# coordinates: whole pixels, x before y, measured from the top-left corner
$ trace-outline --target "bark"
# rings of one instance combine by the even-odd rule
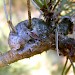
[[[45,51],[50,50],[50,49],[55,50],[55,35],[53,34],[51,34],[49,39],[51,40],[49,42],[39,41],[39,46],[37,43],[37,45],[33,43],[29,44],[29,42],[24,49],[18,50],[17,51],[11,50],[5,53],[0,56],[0,67],[2,67],[15,62],[22,59],[27,58],[28,58],[34,55],[39,54]],[[59,49],[60,53],[64,55],[65,56],[70,56],[72,61],[74,62],[75,60],[75,40],[71,38],[66,37],[68,36],[63,36],[65,37],[59,35]],[[29,49],[33,48],[32,49],[32,50]]]

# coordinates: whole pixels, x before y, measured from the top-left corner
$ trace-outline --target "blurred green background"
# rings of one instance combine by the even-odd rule
[[[12,64],[2,68],[0,68],[0,75],[61,75],[61,74],[63,67],[63,66],[65,62],[65,57],[58,57],[56,52],[55,52],[51,50],[50,51],[44,52],[40,54],[34,56],[30,58],[26,58],[22,60],[16,62]],[[3,6],[3,0],[0,0],[0,52],[4,53],[5,52],[11,49],[9,48],[8,44],[8,41],[9,31],[10,33],[9,29],[6,19]],[[13,1],[12,8],[12,21],[14,26],[18,23],[24,20],[28,19],[27,10],[26,0],[11,0]],[[61,2],[62,7],[61,10],[62,8],[61,16],[68,15],[73,15],[75,12],[74,13],[75,9],[75,0],[62,0],[62,4]],[[32,3],[31,4],[31,14],[32,18],[35,17],[39,18],[40,14],[39,9],[38,11]],[[9,13],[9,7],[8,0],[6,0],[8,15]],[[72,68],[69,73],[66,75],[73,75],[73,73]],[[55,1],[57,0],[53,0]],[[69,66],[69,63],[68,64]]]

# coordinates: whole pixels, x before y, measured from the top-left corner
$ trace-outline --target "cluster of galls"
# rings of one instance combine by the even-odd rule
[[[15,34],[12,30],[9,35],[8,42],[9,45],[12,50],[19,50],[24,49],[24,48],[28,42],[28,44],[31,44],[29,43],[34,44],[32,43],[39,44],[41,40],[41,43],[43,41],[48,42],[49,38],[48,39],[49,30],[48,26],[46,24],[42,19],[34,18],[32,20],[32,29],[29,29],[28,26],[28,20],[23,21],[17,24],[15,28],[16,29],[16,33]]]
[[[46,25],[48,24],[41,19],[35,18],[33,18],[32,21],[32,29],[29,29],[28,26],[28,20],[26,20],[17,24],[15,28],[16,29],[16,33],[15,33],[12,31],[10,32],[8,40],[9,45],[12,50],[17,50],[24,49],[25,45],[28,43],[36,43],[36,39],[38,41],[37,44],[41,41],[48,42],[49,44],[50,40],[49,39],[51,32],[52,27],[48,25]],[[64,35],[64,36],[70,33],[71,35],[73,31],[73,23],[70,18],[71,17],[66,17],[62,18],[62,19],[59,24],[58,27],[58,34],[60,35]],[[53,33],[55,30],[54,28]]]
[[[59,34],[64,35],[72,34],[73,33],[73,29],[74,25],[71,19],[71,17],[67,16],[65,16],[65,18],[64,16],[59,24],[58,30]]]

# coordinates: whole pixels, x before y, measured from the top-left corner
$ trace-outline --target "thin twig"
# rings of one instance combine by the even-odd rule
[[[55,35],[56,47],[57,54],[59,57],[59,53],[58,44],[58,27],[57,25]]]
[[[30,4],[30,0],[27,0],[27,1],[28,13],[29,24],[29,28],[31,28],[31,15]]]
[[[3,0],[4,5],[4,9],[7,21],[7,22],[9,26],[9,30],[11,28],[14,33],[16,33],[16,30],[12,23],[12,14],[11,7],[12,3],[11,0],[9,0],[10,13],[10,19],[8,19],[8,14],[6,9],[6,5],[5,0]]]
[[[10,10],[10,20],[12,23],[12,0],[9,0],[9,4]]]
[[[8,16],[6,8],[6,5],[5,0],[3,0],[4,5],[2,6],[4,6],[4,10],[7,21],[8,21]]]
[[[9,0],[9,4],[10,10],[10,20],[8,21],[7,22],[14,33],[16,33],[16,30],[12,23],[12,0]]]
[[[54,11],[56,7],[60,1],[61,0],[58,0],[54,6],[52,10],[53,11]]]
[[[16,30],[11,21],[10,20],[6,22],[8,23],[8,24],[11,28],[14,33],[16,33]]]

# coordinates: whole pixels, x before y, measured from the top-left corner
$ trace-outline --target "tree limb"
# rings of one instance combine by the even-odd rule
[[[15,62],[22,59],[31,57],[31,56],[42,53],[44,51],[51,50],[49,49],[55,50],[55,35],[53,34],[51,34],[49,39],[51,40],[48,42],[46,42],[42,41],[44,42],[38,41],[41,43],[39,45],[33,44],[35,43],[27,44],[24,49],[19,50],[15,51],[11,50],[5,53],[0,56],[0,67],[2,67]],[[64,55],[65,56],[70,56],[73,62],[74,60],[75,62],[75,40],[71,38],[69,38],[65,36],[63,37],[59,35],[59,49],[60,53]],[[29,49],[32,48],[32,50]],[[67,39],[64,39],[65,38]]]

